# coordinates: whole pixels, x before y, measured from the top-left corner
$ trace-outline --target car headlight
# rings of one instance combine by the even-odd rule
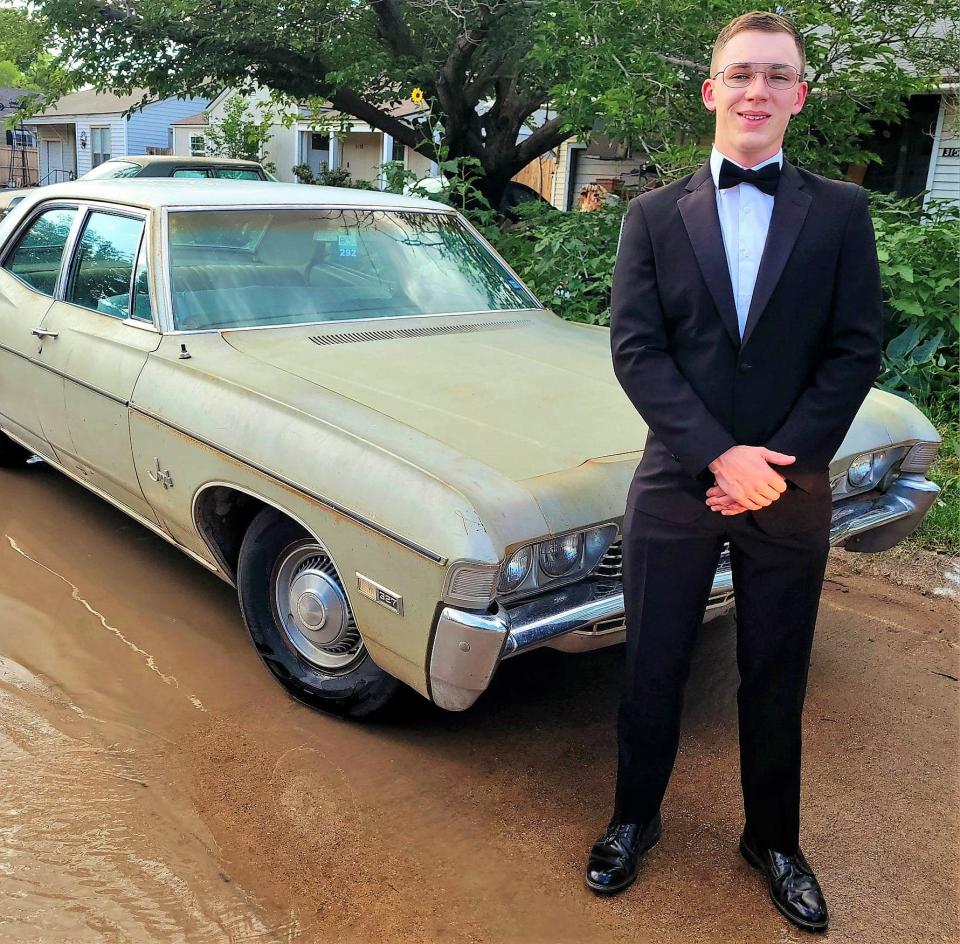
[[[498,588],[501,592],[508,593],[520,586],[530,571],[533,558],[533,550],[532,546],[526,546],[514,553],[503,570]]]
[[[571,571],[580,561],[583,545],[583,533],[579,532],[543,542],[539,548],[539,563],[541,568],[548,576],[555,577],[563,576]]]
[[[859,487],[867,483],[873,474],[874,464],[876,457],[875,452],[857,457],[851,464],[847,472],[848,483],[853,487]]]

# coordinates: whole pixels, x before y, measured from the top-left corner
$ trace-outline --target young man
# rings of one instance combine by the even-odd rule
[[[819,885],[799,846],[801,717],[819,598],[829,545],[831,499],[828,466],[879,370],[881,338],[880,272],[863,188],[800,171],[782,157],[782,139],[790,118],[803,108],[807,92],[803,39],[788,20],[756,11],[734,19],[718,36],[701,98],[716,117],[713,156],[694,175],[634,199],[624,221],[613,285],[611,340],[616,377],[650,428],[644,452],[629,492],[624,520],[624,593],[627,628],[626,681],[618,722],[619,761],[613,819],[590,853],[585,882],[597,893],[617,893],[635,879],[639,858],[660,839],[660,806],[676,756],[683,694],[693,648],[725,539],[729,541],[737,613],[738,705],[741,772],[745,818],[739,851],[765,875],[774,905],[798,927],[825,931],[829,914]]]

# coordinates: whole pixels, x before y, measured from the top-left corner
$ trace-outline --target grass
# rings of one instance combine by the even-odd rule
[[[937,501],[925,517],[919,528],[906,540],[915,547],[950,555],[960,555],[960,411],[955,404],[942,403],[934,406],[922,405],[923,409],[937,428],[943,438],[937,459],[926,476],[939,484],[942,490]]]

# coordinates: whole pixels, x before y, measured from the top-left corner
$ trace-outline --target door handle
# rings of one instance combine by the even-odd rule
[[[48,337],[54,339],[58,338],[58,332],[48,331],[38,328],[34,328],[31,332],[32,335],[42,339]]]

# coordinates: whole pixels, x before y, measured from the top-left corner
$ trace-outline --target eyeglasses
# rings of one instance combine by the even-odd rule
[[[795,86],[799,79],[800,73],[793,65],[777,63],[745,63],[741,62],[728,65],[713,77],[721,76],[725,85],[732,88],[744,88],[750,86],[758,72],[762,74],[768,87],[778,90],[786,90]],[[765,65],[766,69],[756,68]]]

